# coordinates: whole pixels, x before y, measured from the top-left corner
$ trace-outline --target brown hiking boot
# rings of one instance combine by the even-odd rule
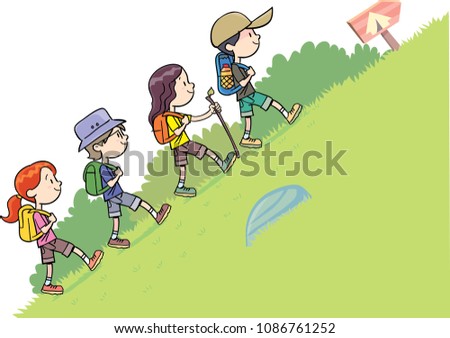
[[[122,249],[127,249],[130,247],[130,243],[128,239],[121,239],[117,238],[115,239],[110,239],[108,243],[108,246],[113,248]]]
[[[42,293],[46,294],[55,295],[59,295],[63,294],[64,290],[62,286],[60,285],[55,285],[49,284],[51,285],[46,285],[44,284],[41,290]]]
[[[89,265],[88,265],[91,271],[93,271],[98,265],[102,259],[104,254],[101,250],[96,250],[93,255],[90,259]]]
[[[156,221],[158,225],[162,224],[167,217],[170,212],[171,208],[172,207],[168,204],[163,204],[161,207],[161,208],[157,214]]]
[[[301,104],[297,103],[295,103],[292,107],[286,119],[289,124],[292,124],[297,118],[302,110],[303,106]]]
[[[262,143],[260,139],[247,138],[249,139],[242,138],[240,144],[242,147],[253,148],[260,148],[262,147]]]

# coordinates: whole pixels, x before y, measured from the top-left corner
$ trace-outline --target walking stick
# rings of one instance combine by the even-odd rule
[[[219,112],[215,109],[214,109],[217,116],[219,117],[220,121],[224,128],[231,142],[235,152],[237,158],[240,158],[240,154],[238,149],[226,124],[220,112]],[[212,104],[213,106],[215,103],[211,97],[214,93],[214,91],[212,87],[207,92],[206,100]]]

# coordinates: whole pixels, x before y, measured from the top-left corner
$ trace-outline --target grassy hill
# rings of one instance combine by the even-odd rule
[[[142,219],[125,235],[132,241],[132,248],[126,252],[105,248],[105,259],[94,273],[83,267],[62,280],[66,293],[58,298],[39,294],[17,317],[446,317],[450,316],[449,218],[448,15],[439,21],[435,21],[394,53],[390,53],[362,74],[330,89],[323,97],[307,107],[302,117],[292,127],[284,126],[264,140],[276,154],[291,149],[292,155],[279,164],[279,157],[271,157],[271,168],[276,170],[276,176],[267,172],[268,164],[261,151],[246,153],[228,175],[214,177],[199,187],[196,199],[172,199],[173,211],[165,224],[158,229],[150,219]],[[245,227],[250,211],[259,198],[269,191],[288,184],[303,186],[313,196],[259,235],[250,248],[245,245]],[[324,169],[320,176],[308,176],[302,170],[294,175],[288,174],[308,151],[319,151],[324,157],[310,161],[310,169]],[[327,145],[332,144],[332,156],[346,149],[339,163],[348,174],[344,175],[333,169],[331,176],[325,173]],[[260,168],[258,175],[244,175],[254,168],[248,164],[250,160]]]

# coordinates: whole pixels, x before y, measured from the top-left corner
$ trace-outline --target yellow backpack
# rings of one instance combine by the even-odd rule
[[[38,212],[39,213],[50,218],[51,214],[42,210],[38,210],[30,205],[23,205],[19,210],[19,235],[22,240],[26,242],[31,242],[36,240],[40,238],[43,234],[41,231],[37,232],[34,220],[34,213]]]

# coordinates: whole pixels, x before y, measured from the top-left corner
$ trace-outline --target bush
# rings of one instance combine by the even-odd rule
[[[335,83],[341,83],[349,77],[353,78],[380,59],[380,54],[376,48],[371,48],[367,45],[362,46],[358,44],[355,47],[354,53],[349,56],[343,48],[339,48],[335,45],[330,46],[326,41],[315,46],[312,42],[306,42],[299,52],[294,51],[288,61],[283,55],[276,55],[273,59],[272,67],[267,68],[268,76],[255,84],[256,90],[269,95],[274,95],[274,98],[289,110],[293,103],[298,102],[304,105],[310,105]],[[256,107],[253,121],[252,136],[262,138],[269,135],[270,131],[277,128],[279,124],[284,122],[280,114],[272,108],[265,112]],[[274,92],[276,87],[276,97]]]

